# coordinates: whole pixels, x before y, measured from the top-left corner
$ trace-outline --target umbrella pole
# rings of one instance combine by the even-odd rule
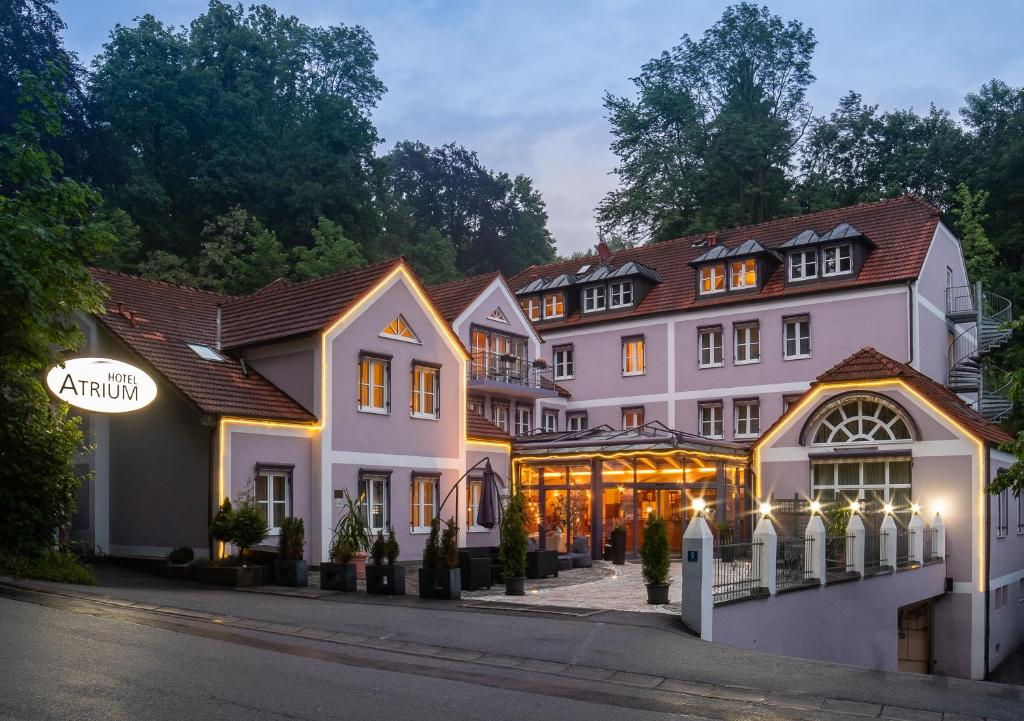
[[[489,464],[489,457],[485,457],[469,468],[455,483],[438,506],[438,515],[441,516],[442,510],[449,497],[468,476],[473,471],[483,464]],[[458,514],[458,509],[457,496],[456,499],[456,514]],[[456,515],[456,521],[458,521],[458,517]]]

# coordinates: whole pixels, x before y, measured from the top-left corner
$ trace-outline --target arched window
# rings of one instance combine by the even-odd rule
[[[905,413],[894,404],[874,395],[842,396],[818,411],[812,424],[813,432],[810,437],[812,445],[827,445],[911,441],[911,423]]]

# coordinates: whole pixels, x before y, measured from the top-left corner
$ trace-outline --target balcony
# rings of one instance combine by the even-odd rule
[[[487,351],[473,350],[468,370],[468,389],[497,393],[501,395],[528,398],[557,397],[557,392],[553,378],[553,368],[546,366],[540,366],[534,361],[508,354],[493,353]]]

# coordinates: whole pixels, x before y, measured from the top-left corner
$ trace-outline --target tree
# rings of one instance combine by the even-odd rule
[[[407,251],[407,258],[420,279],[425,285],[434,285],[458,278],[459,274],[456,265],[456,253],[452,242],[441,234],[436,228],[429,228],[411,243]]]
[[[785,22],[764,7],[744,2],[727,8],[720,19],[697,41],[684,34],[679,45],[649,61],[633,81],[638,91],[635,100],[606,94],[605,103],[614,136],[612,147],[618,158],[619,187],[606,196],[596,210],[601,230],[616,230],[658,241],[695,231],[769,219],[784,211],[790,182],[785,172],[795,146],[811,114],[804,96],[811,81],[810,60],[816,43],[813,32],[794,20]]]
[[[340,226],[325,218],[321,218],[311,232],[315,243],[311,249],[303,246],[296,247],[293,251],[293,275],[300,280],[311,279],[332,273],[356,268],[364,265],[366,261],[358,245],[346,236]]]
[[[232,294],[243,294],[251,292],[287,275],[289,270],[287,255],[274,233],[266,229],[259,220],[251,216],[240,207],[236,208],[206,224],[202,234],[203,244],[196,266],[196,276],[199,284],[203,287]]]
[[[969,280],[987,282],[990,278],[995,267],[998,254],[995,247],[988,238],[984,228],[984,223],[989,217],[984,211],[990,195],[987,191],[980,190],[973,194],[965,183],[959,183],[955,196],[955,204],[950,212],[956,220],[956,227],[959,232]]]

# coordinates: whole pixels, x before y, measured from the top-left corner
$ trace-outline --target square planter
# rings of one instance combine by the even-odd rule
[[[321,563],[320,568],[320,589],[350,592],[357,590],[356,567],[353,563],[340,564],[334,563]]]
[[[398,565],[391,566],[385,565],[377,566],[369,564],[366,568],[366,590],[368,594],[391,595],[402,595],[406,594],[405,583],[405,567]]]
[[[274,580],[276,585],[292,587],[304,587],[308,586],[308,563],[304,560],[281,559],[279,558],[274,561]]]
[[[272,575],[271,567],[265,566],[222,566],[206,565],[193,567],[192,574],[192,580],[201,583],[232,587],[255,586],[270,582]]]
[[[159,567],[160,576],[177,580],[186,581],[191,580],[193,576],[192,570],[192,566],[185,564],[170,564]]]
[[[461,573],[459,568],[428,569],[419,568],[419,594],[421,598],[449,600],[461,600]]]

